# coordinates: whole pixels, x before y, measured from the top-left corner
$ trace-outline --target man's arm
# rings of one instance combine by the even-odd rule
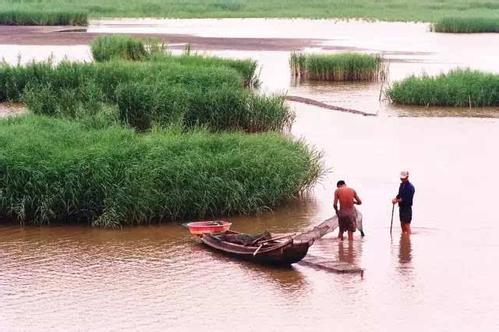
[[[354,192],[354,204],[361,205],[362,203],[361,199],[359,197],[356,192],[355,190]]]
[[[338,192],[339,191],[335,190],[334,197],[334,201],[333,206],[335,211],[338,212]]]
[[[402,201],[401,196],[401,189],[399,186],[399,191],[395,198],[392,199],[392,204],[396,204]]]

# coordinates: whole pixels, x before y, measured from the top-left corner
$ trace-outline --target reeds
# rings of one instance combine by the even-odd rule
[[[233,68],[242,75],[245,87],[256,87],[259,83],[257,69],[257,62],[251,59],[246,59],[240,60],[201,55],[191,53],[190,48],[183,55],[177,56],[172,56],[167,50],[166,45],[158,39],[138,39],[123,35],[112,35],[108,36],[100,36],[94,39],[91,44],[91,49],[94,60],[100,62],[114,60],[126,60],[137,61],[150,60],[155,62],[180,64],[191,67],[224,67]]]
[[[204,67],[202,68],[211,67],[226,67],[234,69],[242,76],[245,87],[257,87],[259,84],[259,73],[257,72],[258,66],[256,61],[251,59],[232,59],[201,55],[189,52],[179,56],[173,56],[170,54],[162,52],[164,53],[155,53],[150,60],[164,62],[171,62],[189,66]]]
[[[62,25],[85,26],[88,24],[88,20],[87,13],[82,11],[55,11],[21,10],[5,10],[0,12],[0,25]]]
[[[499,18],[471,17],[446,17],[441,19],[437,22],[432,25],[432,31],[436,32],[451,33],[472,33],[499,32]]]
[[[412,76],[394,84],[387,93],[392,102],[399,104],[430,106],[480,107],[491,106],[499,106],[499,75],[480,72],[469,69],[455,69],[446,74],[441,74],[435,77],[425,76],[420,77]]]
[[[273,130],[279,131],[290,125],[293,119],[292,113],[279,96],[262,96],[249,89],[243,89],[247,81],[235,68],[246,73],[250,77],[253,62],[186,56],[175,59],[171,56],[164,56],[160,60],[140,62],[118,61],[110,61],[99,63],[76,63],[64,62],[54,66],[49,63],[32,63],[26,66],[0,66],[0,101],[24,101],[32,111],[38,114],[76,118],[96,113],[105,105],[118,105],[120,118],[125,123],[139,130],[148,130],[154,125],[165,127],[174,124],[182,124],[188,128],[195,126],[202,125],[214,130],[243,130],[249,132]]]
[[[285,104],[283,96],[261,96],[244,89],[235,89],[229,86],[221,86],[216,89],[205,90],[197,88],[187,88],[181,85],[148,85],[133,83],[119,85],[117,93],[117,101],[120,119],[132,127],[142,130],[150,129],[152,125],[163,126],[168,126],[172,124],[179,124],[187,128],[202,126],[215,131],[232,130],[240,130],[248,132],[281,131],[292,124],[294,116]]]
[[[139,61],[151,59],[154,56],[164,54],[167,50],[166,44],[160,40],[155,38],[138,39],[123,35],[110,35],[108,36],[100,36],[94,39],[91,44],[91,49],[94,60],[100,62],[114,60],[122,60]]]
[[[297,53],[295,52],[291,54],[289,61],[292,74],[294,78],[300,78],[314,80],[337,81],[376,81],[384,78],[385,69],[382,63],[382,58],[378,55],[350,53],[336,54],[313,54]]]
[[[131,60],[134,61],[145,60],[148,55],[144,44],[142,41],[128,37],[128,36],[113,35],[111,36],[100,36],[94,39],[91,44],[91,50],[94,60],[99,62],[117,59]]]
[[[251,214],[266,210],[294,197],[314,183],[323,173],[319,154],[300,142],[272,133],[249,135],[238,133],[211,134],[202,130],[186,133],[176,130],[159,130],[146,134],[139,134],[119,126],[112,126],[102,129],[92,129],[79,122],[31,115],[0,121],[0,215],[23,223],[44,224],[55,222],[81,222],[104,227],[118,227],[129,224],[208,218],[238,214]]]

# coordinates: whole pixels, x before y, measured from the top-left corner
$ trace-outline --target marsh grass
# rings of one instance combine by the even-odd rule
[[[255,64],[251,61],[218,59],[209,57],[191,56],[176,57],[165,55],[150,61],[137,62],[125,61],[109,61],[98,63],[78,63],[64,62],[55,66],[50,63],[32,63],[26,66],[10,66],[6,64],[0,67],[0,101],[24,101],[34,113],[62,117],[79,118],[83,115],[98,113],[104,105],[117,106],[119,111],[119,118],[125,123],[141,131],[149,129],[154,125],[167,127],[174,123],[183,125],[187,128],[202,125],[216,131],[225,130],[241,130],[252,132],[272,130],[279,131],[289,126],[293,120],[293,114],[285,104],[282,97],[260,95],[249,89],[244,89],[246,80],[239,72],[245,72],[250,78]]]
[[[119,59],[137,61],[146,59],[148,55],[144,44],[142,41],[125,36],[115,35],[110,36],[100,36],[94,39],[91,44],[91,50],[94,60],[99,62],[112,60],[115,59]]]
[[[499,17],[499,4],[494,0],[417,0],[375,0],[357,0],[353,1],[337,0],[250,0],[137,0],[133,1],[113,0],[88,0],[84,1],[62,0],[0,0],[0,10],[23,10],[50,11],[56,9],[64,11],[88,11],[90,16],[94,18],[105,17],[125,17],[214,18],[232,17],[236,18],[273,17],[290,18],[305,17],[314,19],[321,18],[361,18],[394,21],[420,21],[431,22],[438,18],[452,16]]]
[[[101,62],[113,60],[123,60],[140,61],[149,60],[160,63],[165,63],[178,64],[191,67],[217,67],[232,68],[242,75],[245,87],[257,87],[259,83],[257,68],[257,62],[251,59],[230,59],[196,54],[191,52],[190,47],[183,55],[175,56],[168,52],[166,44],[155,38],[139,39],[124,35],[110,35],[108,36],[100,36],[94,39],[91,44],[91,49],[93,57],[97,62]]]
[[[455,69],[446,74],[442,74],[433,77],[429,76],[421,76],[423,77],[412,76],[394,84],[386,93],[394,103],[411,105],[432,106],[478,107],[495,106],[499,106],[499,75],[486,73],[469,69]]]
[[[259,78],[258,65],[256,61],[251,59],[233,59],[202,55],[197,54],[190,52],[182,55],[176,56],[163,52],[159,52],[152,55],[151,60],[154,61],[179,64],[192,67],[222,67],[231,68],[237,71],[242,77],[244,82],[244,86],[252,88],[258,87],[260,83]]]
[[[261,96],[244,89],[237,89],[227,86],[222,86],[216,89],[205,90],[192,88],[188,89],[180,85],[148,85],[133,83],[119,85],[117,94],[119,114],[122,121],[132,127],[142,130],[149,129],[153,124],[162,127],[174,124],[179,124],[187,128],[202,126],[215,131],[232,130],[240,130],[248,132],[279,131],[290,127],[294,119],[294,115],[285,104],[283,96]]]
[[[71,11],[73,10],[65,11],[51,11],[39,10],[21,9],[19,10],[0,10],[0,25],[62,25],[85,26],[88,24],[87,12],[83,11]]]
[[[289,61],[292,74],[295,78],[300,78],[312,80],[337,81],[377,81],[384,78],[385,69],[382,62],[382,58],[378,55],[350,53],[334,54],[308,54],[295,52],[291,54]]]
[[[499,18],[473,17],[446,17],[441,19],[432,25],[432,31],[436,32],[451,33],[472,33],[499,32]]]
[[[34,115],[29,115],[0,121],[0,215],[22,223],[45,224],[53,222],[80,222],[105,227],[119,227],[129,224],[211,218],[236,214],[251,214],[265,211],[293,198],[316,182],[323,173],[319,154],[304,144],[274,133],[249,135],[237,132],[233,133],[214,134],[201,130],[186,133],[176,130],[158,130],[145,134],[138,134],[131,130],[117,126],[100,129],[89,128],[85,123]]]
[[[94,39],[91,44],[91,49],[94,60],[100,62],[114,60],[122,60],[139,61],[146,60],[157,54],[163,54],[167,49],[166,44],[157,39],[153,38],[140,39],[134,38],[124,35],[110,35],[106,36],[99,36]]]

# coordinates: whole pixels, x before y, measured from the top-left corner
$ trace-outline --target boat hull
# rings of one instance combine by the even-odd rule
[[[220,240],[216,235],[204,234],[201,238],[202,243],[214,250],[233,257],[263,264],[276,265],[290,265],[300,261],[306,256],[309,247],[309,243],[294,243],[293,239],[292,239],[263,248],[259,248],[258,246],[244,246]]]

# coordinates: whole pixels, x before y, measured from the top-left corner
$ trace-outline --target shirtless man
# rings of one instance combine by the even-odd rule
[[[337,182],[337,188],[334,195],[334,202],[333,206],[338,216],[339,224],[339,231],[338,238],[343,240],[343,233],[348,230],[348,237],[349,241],[353,240],[353,234],[356,230],[357,225],[356,224],[357,212],[354,206],[355,204],[360,205],[362,203],[355,190],[351,188],[347,187],[345,181],[341,180]],[[338,210],[338,201],[340,206]]]

